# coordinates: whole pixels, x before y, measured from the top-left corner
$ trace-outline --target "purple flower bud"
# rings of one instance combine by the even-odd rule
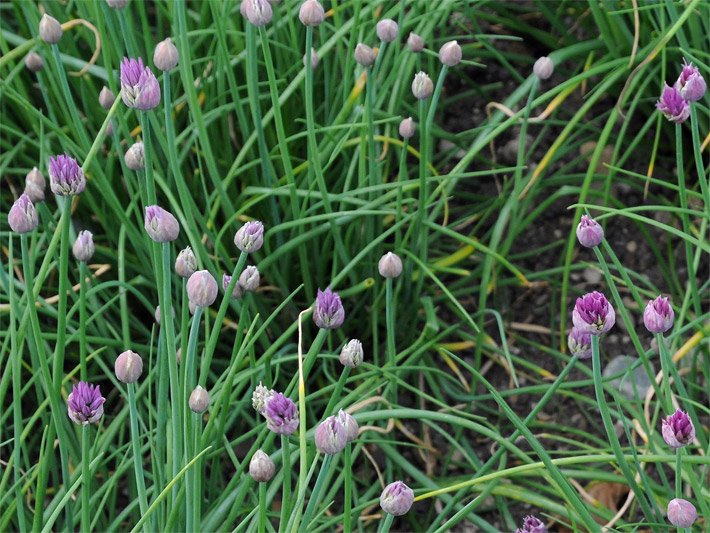
[[[107,136],[111,137],[114,133],[114,121],[115,120],[111,119],[108,124],[105,131],[106,135]]]
[[[67,397],[68,414],[71,420],[77,424],[86,425],[98,422],[103,415],[104,411],[103,405],[106,399],[100,395],[100,386],[96,386],[80,381],[78,384],[74,385],[72,391]]]
[[[324,13],[324,8],[318,0],[305,0],[301,6],[299,12],[299,18],[303,25],[314,27],[319,25],[323,22],[325,14]]]
[[[276,393],[273,389],[269,389],[260,383],[255,389],[252,395],[252,407],[259,413],[263,415],[265,410],[266,404]]]
[[[251,253],[258,251],[263,245],[264,227],[262,222],[258,221],[251,221],[244,224],[235,234],[234,243],[241,252]]]
[[[365,67],[368,67],[374,64],[376,58],[376,54],[372,48],[362,43],[358,43],[354,52],[354,57],[357,63]]]
[[[271,5],[267,0],[243,0],[242,4],[244,15],[250,23],[258,27],[266,25],[272,20],[273,12]]]
[[[266,400],[263,413],[266,419],[268,428],[275,433],[288,436],[294,433],[299,425],[298,411],[296,405],[292,400],[281,393],[275,393]]]
[[[150,69],[144,65],[141,58],[136,59],[124,57],[120,64],[121,94],[122,100],[127,107],[144,111],[152,109],[158,105],[161,97],[160,86],[155,76]]]
[[[139,379],[142,374],[143,366],[142,358],[136,353],[130,350],[126,350],[117,357],[114,368],[117,379],[122,382],[127,384],[135,382]]]
[[[442,64],[446,65],[448,67],[453,67],[459,64],[462,58],[462,50],[459,44],[454,40],[445,43],[440,49],[439,54],[439,58]]]
[[[413,95],[420,100],[428,98],[433,94],[433,82],[426,73],[419,71],[415,76],[411,86]]]
[[[34,203],[38,203],[44,201],[45,197],[46,181],[42,173],[38,169],[36,166],[26,175],[24,192],[29,196],[30,200]]]
[[[179,57],[178,55],[178,51],[171,38],[169,37],[157,44],[154,51],[154,56],[153,61],[156,67],[163,72],[173,70],[178,64]]]
[[[686,101],[693,102],[699,100],[704,96],[707,87],[704,79],[697,68],[692,63],[688,63],[684,60],[683,66],[679,77],[674,85],[674,87]]]
[[[192,392],[190,395],[188,403],[190,409],[195,413],[199,414],[203,413],[208,409],[210,401],[210,396],[207,390],[202,387],[198,385]]]
[[[405,139],[409,139],[414,136],[416,129],[416,125],[411,116],[407,118],[402,120],[399,126],[399,135]]]
[[[395,254],[391,252],[388,252],[380,258],[378,265],[378,269],[381,276],[385,278],[397,278],[402,272],[402,268],[403,268],[401,259]]]
[[[311,48],[310,61],[310,66],[312,70],[316,70],[319,63],[319,57],[316,52],[315,48]],[[306,53],[305,55],[304,53],[303,60],[304,67],[307,67],[309,65]]]
[[[596,291],[585,294],[583,297],[577,298],[572,317],[574,326],[583,332],[589,333],[593,335],[600,335],[609,331],[613,326],[615,322],[615,312],[611,304],[602,293]]]
[[[397,24],[394,20],[390,19],[381,19],[376,25],[376,33],[378,38],[382,41],[386,43],[394,41],[397,38],[399,29]]]
[[[54,194],[61,196],[77,195],[84,191],[86,184],[85,174],[75,159],[67,155],[63,154],[56,156],[50,156],[49,166],[50,188]]]
[[[207,307],[213,304],[216,299],[218,292],[218,287],[215,278],[206,270],[201,270],[192,274],[188,280],[186,288],[189,301],[195,305],[201,307]]]
[[[32,72],[37,72],[43,70],[44,64],[42,57],[36,52],[32,51],[26,55],[24,60],[26,68]]]
[[[359,426],[356,420],[348,413],[343,410],[340,410],[337,415],[337,419],[342,425],[345,429],[346,433],[346,438],[347,442],[351,442],[357,438],[359,431]]]
[[[544,523],[535,516],[530,515],[525,517],[523,523],[522,527],[517,529],[515,533],[546,533],[547,529]]]
[[[234,285],[232,292],[231,299],[238,299],[242,297],[244,291],[238,280]],[[232,276],[228,275],[229,274],[224,273],[222,279],[222,288],[225,293],[228,289],[228,287],[232,280]]]
[[[103,109],[108,110],[111,108],[115,101],[115,95],[107,86],[103,86],[99,94],[98,100],[100,105]]]
[[[330,416],[320,423],[316,429],[314,435],[316,447],[319,452],[330,455],[333,455],[342,451],[347,443],[347,433],[345,428],[335,416]]]
[[[581,245],[588,248],[592,248],[597,246],[602,242],[604,235],[604,231],[600,224],[590,217],[586,215],[582,215],[581,219],[577,227],[576,232],[577,238]]]
[[[239,277],[238,281],[238,285],[246,292],[255,292],[259,286],[260,282],[260,274],[256,266],[247,266],[242,272]]]
[[[193,251],[190,246],[188,246],[178,253],[175,263],[175,271],[181,278],[188,279],[197,269],[197,259]]]
[[[665,441],[670,447],[675,449],[683,447],[691,443],[695,437],[695,429],[691,420],[687,413],[679,409],[674,413],[662,421],[662,434]]]
[[[122,9],[126,7],[128,3],[128,0],[106,0],[107,5],[112,8],[117,9]]]
[[[381,508],[387,513],[396,516],[400,516],[406,514],[410,509],[413,504],[414,498],[414,493],[403,481],[396,481],[387,485],[381,494],[380,501]]]
[[[318,289],[316,303],[313,315],[313,319],[316,325],[322,329],[335,329],[341,326],[344,322],[345,314],[341,300],[338,294],[334,292],[328,287],[324,292]]]
[[[84,230],[79,233],[75,242],[74,243],[72,248],[74,257],[79,261],[86,262],[90,261],[94,254],[95,250],[93,239],[93,235],[89,230]]]
[[[145,207],[145,221],[144,226],[150,238],[154,241],[160,243],[164,243],[173,241],[178,237],[180,228],[177,219],[171,213],[156,205]]]
[[[667,331],[673,326],[674,318],[674,312],[668,298],[659,295],[656,299],[649,301],[644,311],[643,319],[645,327],[652,333],[663,333]]]
[[[554,65],[551,59],[546,56],[542,56],[535,61],[533,68],[533,74],[541,80],[545,80],[549,79],[552,75],[554,71]]]
[[[28,195],[23,193],[13,204],[8,213],[8,222],[12,231],[22,234],[33,231],[38,225],[38,218],[36,210]]]
[[[411,31],[407,40],[407,44],[410,50],[415,53],[420,53],[424,48],[424,42],[421,36]]]
[[[136,142],[127,150],[124,159],[127,167],[132,170],[136,171],[144,169],[145,164],[144,153],[144,144],[141,142]]]
[[[39,34],[40,38],[49,44],[54,44],[58,43],[62,36],[63,32],[61,25],[55,18],[45,13],[42,17],[39,24]]]
[[[690,528],[697,519],[697,512],[695,506],[690,502],[684,499],[675,498],[668,503],[667,510],[667,516],[670,523],[679,528]]]
[[[249,466],[249,474],[255,481],[261,483],[270,481],[273,477],[275,473],[275,465],[273,461],[266,453],[260,449],[255,452],[250,461]]]
[[[591,335],[586,331],[573,327],[568,336],[568,347],[572,355],[577,355],[579,359],[588,359],[592,356],[591,345]]]
[[[670,121],[679,124],[684,122],[690,116],[690,107],[687,101],[683,98],[678,90],[665,84],[663,92],[656,105],[657,109],[662,112],[665,117]]]
[[[342,349],[339,358],[340,363],[344,365],[345,367],[354,368],[360,365],[363,360],[363,350],[361,342],[357,339],[351,339]]]

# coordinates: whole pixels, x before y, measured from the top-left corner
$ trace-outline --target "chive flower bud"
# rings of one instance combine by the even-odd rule
[[[701,99],[705,94],[707,86],[705,81],[698,69],[692,63],[688,63],[684,60],[683,66],[679,77],[673,87],[678,90],[680,94],[686,101],[693,102]]]
[[[324,8],[318,0],[307,0],[301,4],[299,12],[299,20],[306,26],[314,27],[320,25],[324,19]]]
[[[169,71],[175,68],[178,64],[179,57],[178,55],[178,51],[171,38],[169,37],[156,45],[154,52],[153,60],[155,67],[164,72]]]
[[[182,351],[181,347],[178,347],[176,351],[176,360],[178,365],[182,364],[181,363],[182,355]]]
[[[107,5],[112,8],[117,9],[122,9],[126,7],[128,3],[128,0],[106,0]]]
[[[26,175],[24,193],[28,195],[30,199],[33,203],[43,202],[45,198],[46,181],[42,173],[38,169],[36,166]]]
[[[154,314],[154,319],[157,325],[160,326],[161,324],[162,317],[161,306],[157,305]],[[175,320],[176,316],[176,314],[175,307],[171,307],[171,311],[172,319]]]
[[[50,187],[53,193],[60,196],[64,196],[77,195],[84,191],[86,184],[85,174],[75,159],[67,155],[63,154],[56,156],[50,156],[49,167]]]
[[[100,105],[103,109],[108,110],[111,108],[115,101],[115,95],[107,86],[103,86],[99,94],[98,100]]]
[[[171,213],[156,205],[152,205],[145,208],[145,221],[144,226],[149,236],[154,242],[163,243],[170,242],[174,240],[178,237],[180,228],[177,219]]]
[[[343,410],[340,410],[337,415],[338,420],[346,430],[346,438],[347,442],[351,442],[357,438],[359,430],[359,426],[356,420],[348,413]]]
[[[398,255],[391,252],[388,252],[380,258],[378,265],[378,269],[381,276],[385,278],[397,278],[402,272],[402,262]]]
[[[179,252],[176,258],[175,265],[175,271],[181,278],[188,279],[197,269],[197,259],[193,251],[190,246],[188,246]]]
[[[120,65],[121,95],[123,102],[127,107],[137,109],[143,111],[149,110],[154,108],[159,104],[161,96],[160,86],[155,76],[150,69],[144,65],[141,58],[136,59],[124,57]]]
[[[603,241],[604,233],[602,226],[592,218],[583,214],[576,230],[577,239],[581,245],[588,248],[592,248],[597,246]]]
[[[347,443],[347,432],[345,428],[341,423],[336,416],[330,416],[322,422],[317,427],[314,435],[316,448],[319,452],[330,455],[333,455],[342,451]]]
[[[544,523],[535,516],[530,515],[525,517],[523,523],[522,527],[517,529],[515,533],[547,533],[547,529]]]
[[[316,70],[319,63],[319,57],[315,49],[312,46],[310,56],[310,66],[312,70]],[[308,62],[307,55],[304,53],[303,60],[304,67],[308,67]]]
[[[242,297],[244,292],[243,288],[238,281],[234,286],[232,292],[231,299],[238,299]],[[222,288],[225,293],[227,291],[232,279],[232,276],[225,273],[223,273],[222,280]]]
[[[210,401],[210,396],[207,390],[202,387],[198,385],[191,393],[189,399],[188,404],[190,409],[195,413],[199,414],[203,413],[208,409]]]
[[[695,428],[690,418],[687,413],[679,409],[674,413],[662,421],[662,435],[665,441],[670,447],[675,449],[683,447],[691,443],[695,437]]]
[[[249,475],[257,482],[262,483],[270,481],[273,477],[275,473],[275,465],[272,459],[264,452],[259,448],[253,455],[249,464]]]
[[[130,146],[125,155],[124,158],[126,165],[129,169],[136,171],[144,169],[145,164],[144,145],[142,142],[137,142]]]
[[[407,45],[412,53],[420,53],[424,48],[424,41],[421,36],[411,31],[407,40]]]
[[[260,281],[260,274],[256,266],[247,266],[242,272],[239,277],[238,281],[238,285],[246,292],[254,292],[259,287]]]
[[[38,225],[38,218],[36,210],[28,195],[23,193],[13,204],[8,213],[8,222],[12,231],[21,234],[33,231]]]
[[[53,17],[45,13],[42,17],[39,24],[39,35],[42,40],[49,44],[55,44],[59,42],[63,34],[63,31],[60,23]]]
[[[420,100],[428,98],[433,94],[433,82],[425,72],[419,71],[415,76],[411,87],[413,95]]]
[[[572,317],[574,326],[582,331],[595,335],[600,335],[609,331],[613,326],[615,322],[615,312],[611,304],[602,293],[595,291],[594,292],[585,294],[583,297],[577,298]]]
[[[674,312],[668,298],[660,295],[656,298],[649,301],[645,308],[643,318],[646,329],[652,333],[663,333],[667,331],[673,326],[674,318]]]
[[[35,51],[31,51],[26,55],[24,60],[26,68],[32,72],[37,72],[43,70],[44,64],[42,57]]]
[[[571,354],[577,355],[579,359],[588,359],[592,356],[591,345],[591,337],[589,332],[573,327],[568,336],[568,347]]]
[[[674,87],[670,87],[666,83],[662,94],[655,107],[663,114],[665,118],[674,123],[680,124],[686,121],[690,115],[690,107],[688,102],[681,95],[679,91]]]
[[[399,29],[397,24],[394,20],[390,19],[381,19],[376,25],[376,33],[378,38],[383,42],[388,43],[393,41],[397,38]]]
[[[234,242],[238,249],[243,252],[250,253],[258,251],[263,245],[264,227],[262,222],[258,221],[250,221],[241,226],[235,235]]]
[[[385,512],[394,516],[400,516],[406,514],[410,509],[413,504],[414,498],[414,493],[403,481],[396,481],[386,486],[381,494],[380,501],[380,506]]]
[[[103,415],[104,411],[103,405],[106,399],[101,396],[99,385],[95,386],[82,381],[77,384],[73,385],[72,391],[67,398],[68,415],[73,422],[80,425],[86,425],[98,422]]]
[[[416,129],[416,125],[412,117],[404,118],[400,123],[399,128],[399,133],[401,137],[405,139],[409,139],[414,136]]]
[[[358,43],[355,49],[354,53],[354,57],[357,63],[364,67],[368,67],[372,65],[375,61],[376,57],[374,50],[370,47],[362,43]]]
[[[195,305],[201,307],[207,307],[213,304],[216,299],[218,291],[217,283],[214,277],[206,270],[200,270],[192,274],[188,280],[186,288],[189,301]]]
[[[142,358],[136,353],[130,350],[126,350],[119,355],[115,361],[114,367],[116,376],[119,381],[127,384],[136,382],[142,374],[143,366]]]
[[[261,414],[264,414],[266,403],[277,393],[273,389],[269,389],[262,384],[260,382],[255,389],[252,395],[252,405],[255,410],[256,411]]]
[[[75,259],[81,262],[86,262],[90,261],[94,254],[95,250],[93,239],[93,235],[89,230],[84,230],[79,232],[76,240],[73,245],[72,249]]]
[[[533,72],[536,77],[541,80],[545,80],[549,79],[552,75],[554,71],[554,65],[551,59],[546,56],[542,56],[535,61],[533,68]]]
[[[345,314],[341,300],[338,294],[334,292],[329,288],[324,291],[318,289],[316,303],[313,315],[313,319],[316,325],[322,329],[335,329],[341,326],[344,322]]]
[[[346,367],[353,368],[357,367],[362,363],[364,354],[361,342],[357,339],[351,339],[342,349],[339,358],[340,363]]]
[[[287,436],[293,434],[299,426],[299,420],[297,407],[293,401],[281,393],[276,392],[266,399],[263,414],[266,419],[268,429],[278,434]]]
[[[439,56],[441,63],[448,67],[453,67],[459,64],[462,58],[462,49],[456,40],[446,42],[440,49]]]
[[[676,526],[678,528],[689,528],[693,525],[697,518],[697,512],[695,506],[690,502],[684,499],[675,498],[668,503],[667,510],[667,516],[672,525]]]
[[[270,3],[266,0],[243,0],[242,5],[245,18],[253,25],[259,27],[266,25],[273,19],[273,11]]]

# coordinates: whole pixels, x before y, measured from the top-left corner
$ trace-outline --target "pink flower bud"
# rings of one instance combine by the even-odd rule
[[[36,52],[32,51],[26,55],[24,60],[26,68],[32,72],[37,72],[43,70],[44,64],[42,57]]]
[[[365,67],[369,67],[375,62],[376,56],[374,50],[370,47],[362,43],[358,43],[354,53],[354,57],[357,63]]]
[[[380,258],[378,265],[378,269],[381,276],[385,278],[395,278],[401,275],[403,266],[400,257],[390,251]]]
[[[691,443],[695,438],[695,428],[690,418],[687,413],[679,409],[674,413],[662,421],[662,435],[665,441],[670,447],[675,449],[683,447]]]
[[[568,347],[571,354],[576,355],[581,359],[588,359],[592,357],[591,344],[591,334],[575,327],[573,327],[568,336]]]
[[[340,410],[337,415],[338,420],[346,430],[346,438],[347,442],[353,441],[357,438],[359,431],[359,426],[356,420],[348,413],[343,410]]]
[[[191,275],[187,283],[186,289],[189,301],[195,305],[201,307],[207,307],[213,304],[216,299],[218,291],[217,283],[213,276],[206,270],[200,270]]]
[[[673,326],[674,318],[674,312],[672,307],[669,302],[668,298],[659,295],[656,299],[649,301],[644,311],[643,319],[645,326],[650,333],[663,333],[667,331]]]
[[[189,407],[193,412],[199,414],[204,413],[208,409],[210,401],[210,397],[209,393],[205,389],[198,385],[191,393],[188,401]]]
[[[311,48],[310,61],[310,66],[312,70],[316,70],[317,67],[319,63],[319,57],[317,53],[316,52],[315,48]],[[308,66],[308,60],[306,54],[304,54],[303,59],[304,68]]]
[[[135,171],[144,169],[145,164],[144,145],[142,142],[136,142],[127,150],[124,159],[126,166],[130,169]]]
[[[258,251],[263,245],[264,227],[262,222],[258,221],[251,221],[244,224],[235,234],[234,243],[241,252],[251,253]]]
[[[675,498],[668,503],[667,510],[667,516],[670,523],[679,528],[689,528],[693,525],[697,518],[697,512],[695,506],[690,502],[684,499]],[[680,476],[680,473],[675,474]]]
[[[412,53],[420,53],[424,48],[424,41],[421,36],[411,31],[407,40],[407,45]]]
[[[197,259],[191,247],[188,246],[178,253],[175,263],[175,270],[178,275],[179,276],[186,279],[190,277],[197,269]]]
[[[178,237],[180,228],[177,219],[171,213],[156,205],[145,207],[145,221],[144,226],[150,238],[154,241],[160,243],[164,243],[173,241]]]
[[[240,275],[238,281],[238,285],[246,292],[255,292],[259,286],[260,282],[260,274],[256,266],[247,266]]]
[[[158,69],[165,72],[174,69],[178,64],[178,51],[171,38],[168,37],[155,46],[153,62]]]
[[[255,26],[260,27],[269,23],[273,17],[273,11],[270,3],[266,0],[243,0],[241,6],[243,6],[243,11],[244,15],[249,22]]]
[[[386,43],[394,41],[397,38],[399,29],[397,24],[394,20],[390,19],[381,19],[376,25],[376,34],[380,40]]]
[[[362,363],[364,354],[361,342],[357,339],[351,339],[342,349],[339,358],[340,363],[345,367],[354,368],[358,366]]]
[[[87,230],[80,231],[75,242],[74,243],[72,248],[74,257],[79,261],[86,262],[90,261],[94,254],[95,250],[92,233]]]
[[[596,247],[602,242],[604,235],[604,231],[600,224],[593,219],[586,215],[582,215],[580,222],[577,227],[576,232],[578,240],[582,246],[590,248]]]
[[[36,166],[26,175],[24,192],[28,195],[31,201],[36,204],[45,200],[46,181],[42,173],[38,169]]]
[[[142,374],[143,366],[142,358],[136,353],[130,350],[126,350],[117,357],[114,367],[117,379],[122,382],[127,384],[135,382],[139,379]]]
[[[261,483],[270,481],[273,477],[275,473],[275,465],[269,456],[260,449],[255,452],[250,461],[249,466],[249,474],[255,481]]]
[[[380,501],[380,506],[385,512],[394,516],[400,516],[406,514],[410,509],[414,501],[414,493],[406,484],[401,481],[396,481],[387,485],[381,494]]]
[[[533,68],[533,73],[541,80],[546,80],[551,77],[554,71],[554,65],[551,59],[546,56],[542,56],[535,61]]]
[[[325,14],[324,13],[324,8],[318,0],[306,0],[301,6],[299,12],[299,20],[306,26],[314,27],[319,25],[323,22]]]
[[[23,193],[13,204],[8,214],[8,222],[12,231],[22,234],[33,231],[38,226],[38,218],[36,210],[28,195]]]
[[[415,97],[420,100],[428,98],[432,95],[433,91],[433,82],[426,73],[420,71],[416,74],[412,83],[412,92]]]
[[[234,299],[238,299],[242,297],[244,291],[238,280],[233,286],[231,298]],[[232,280],[232,276],[224,273],[222,279],[222,290],[226,293]]]
[[[687,63],[684,59],[684,63],[679,77],[673,87],[678,90],[682,98],[689,102],[693,102],[701,99],[705,94],[707,87],[706,83],[699,71],[692,63]]]
[[[416,125],[411,116],[402,120],[399,126],[399,135],[405,139],[409,139],[414,136],[416,129]]]
[[[266,419],[268,429],[278,434],[287,436],[293,434],[299,426],[299,417],[298,410],[295,404],[292,400],[281,393],[275,393],[266,398],[263,414]]]
[[[330,455],[333,455],[342,451],[347,443],[347,432],[345,428],[335,416],[330,416],[320,423],[316,429],[314,435],[316,447],[319,452]]]
[[[462,58],[462,50],[459,44],[454,40],[445,43],[440,49],[439,54],[439,58],[442,64],[446,65],[448,67],[453,67],[459,64]]]
[[[98,100],[100,105],[103,109],[108,110],[111,108],[115,101],[115,95],[107,86],[103,86],[99,94]]]
[[[58,43],[62,36],[63,32],[61,25],[55,18],[45,13],[40,20],[39,29],[39,35],[41,39],[49,44],[54,44]]]

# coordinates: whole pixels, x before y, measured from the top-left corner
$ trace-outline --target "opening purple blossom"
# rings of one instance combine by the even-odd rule
[[[689,444],[695,439],[695,429],[691,420],[687,413],[679,409],[674,413],[662,421],[662,434],[665,441],[671,448],[679,448]]]
[[[593,335],[600,335],[610,330],[613,326],[615,322],[615,312],[611,304],[602,293],[595,291],[577,299],[572,316],[574,326],[583,332]]]
[[[154,108],[159,104],[161,95],[160,86],[155,76],[150,69],[144,65],[141,58],[134,59],[124,57],[121,63],[120,69],[121,87],[121,96],[124,103],[127,107],[145,111]]]
[[[674,85],[674,87],[686,101],[693,102],[701,99],[705,94],[707,87],[706,83],[699,71],[692,63],[688,63],[684,58],[683,66],[679,77]]]
[[[670,121],[678,124],[684,122],[690,116],[690,108],[688,102],[683,98],[678,90],[665,84],[663,92],[659,100],[656,105],[657,109],[662,112],[665,117]]]
[[[345,427],[336,416],[330,416],[320,423],[316,429],[314,435],[316,447],[321,453],[332,455],[338,453],[343,450],[348,441],[347,431]]]
[[[345,313],[341,300],[338,294],[334,292],[329,288],[324,291],[318,290],[315,309],[313,315],[313,319],[316,325],[322,329],[334,329],[339,327],[344,323]]]
[[[515,533],[546,533],[547,529],[544,523],[536,517],[531,515],[527,515],[524,519],[522,527],[517,529]]]
[[[591,337],[590,333],[575,327],[573,327],[568,336],[568,347],[572,355],[577,355],[579,359],[587,359],[592,356],[591,345]]]
[[[103,415],[104,410],[103,406],[105,399],[100,392],[100,387],[81,381],[78,384],[74,385],[72,391],[67,397],[68,414],[72,421],[78,424],[85,425],[98,422]]]
[[[576,235],[581,245],[588,248],[592,248],[599,245],[602,242],[604,234],[602,226],[592,218],[583,214],[576,230]]]
[[[65,154],[50,157],[49,165],[50,187],[53,193],[60,196],[77,195],[84,191],[86,184],[85,176],[83,171],[75,159]]]
[[[668,298],[659,295],[656,299],[649,301],[644,311],[643,319],[645,327],[652,333],[662,333],[667,331],[673,326],[674,318],[674,312],[669,302]]]
[[[272,431],[278,434],[285,435],[290,435],[294,433],[299,426],[298,411],[296,405],[292,400],[281,393],[275,393],[266,400],[264,412],[263,413],[267,421],[267,427]]]

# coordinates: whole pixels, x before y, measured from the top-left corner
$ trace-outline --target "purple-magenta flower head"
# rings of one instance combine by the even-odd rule
[[[705,94],[707,87],[706,83],[699,71],[692,63],[688,63],[684,60],[683,66],[679,77],[673,87],[678,90],[680,94],[686,101],[693,102],[701,99]]]
[[[690,114],[690,108],[689,104],[681,95],[677,89],[666,84],[662,94],[656,105],[657,109],[670,121],[679,124],[687,120]]]
[[[124,57],[120,66],[121,94],[124,104],[128,107],[144,111],[152,109],[158,105],[161,97],[160,86],[155,76],[150,69],[144,65],[141,58],[136,59]]]
[[[28,195],[23,193],[13,204],[8,213],[8,222],[12,231],[22,234],[33,231],[38,226],[38,216],[35,208]]]
[[[396,481],[386,486],[381,494],[380,501],[380,506],[385,512],[394,516],[400,516],[406,514],[410,509],[413,504],[414,498],[414,492],[403,481]]]
[[[152,205],[145,208],[145,221],[144,226],[150,238],[154,241],[160,243],[164,243],[173,241],[178,237],[180,228],[177,219],[171,213],[156,205]]]
[[[536,517],[531,515],[529,515],[524,518],[522,527],[517,529],[515,533],[546,533],[547,529],[544,523]]]
[[[615,322],[615,312],[611,304],[602,293],[595,291],[594,292],[585,294],[583,297],[577,298],[572,317],[574,326],[582,331],[595,335],[600,335],[609,331],[613,326]]]
[[[93,240],[93,235],[89,230],[84,230],[78,233],[77,238],[72,247],[73,254],[76,259],[81,262],[86,262],[90,261],[94,254],[95,250],[95,246]]]
[[[644,311],[643,319],[645,327],[652,333],[663,333],[667,331],[673,326],[674,320],[674,312],[668,298],[659,295],[656,299],[649,301]]]
[[[207,307],[213,304],[216,299],[218,292],[218,287],[215,278],[206,269],[194,272],[187,281],[186,288],[189,301],[195,305],[201,307]]]
[[[335,329],[339,327],[343,324],[345,316],[345,312],[339,295],[331,290],[330,288],[326,288],[325,292],[318,289],[315,309],[313,313],[313,319],[316,325],[322,329]]]
[[[250,253],[256,252],[263,246],[264,226],[262,222],[258,221],[250,221],[241,226],[235,235],[234,242],[238,249],[243,252]]]
[[[679,528],[690,528],[697,519],[697,511],[694,505],[685,499],[675,498],[668,503],[667,510],[667,516],[669,521],[675,526]]]
[[[336,416],[338,421],[342,424],[345,429],[346,433],[346,438],[347,442],[353,441],[357,438],[359,431],[359,426],[357,422],[352,415],[341,409]]]
[[[592,218],[586,215],[582,215],[581,219],[577,227],[576,232],[577,238],[581,245],[588,248],[592,248],[597,246],[603,241],[604,233],[602,226]]]
[[[666,443],[672,448],[681,448],[691,443],[695,437],[695,429],[691,420],[687,413],[679,409],[674,413],[662,421],[662,435]]]
[[[101,396],[99,385],[95,386],[82,381],[81,380],[78,384],[74,385],[72,391],[67,397],[68,414],[72,421],[81,425],[85,425],[98,422],[103,415],[104,411],[103,406],[105,398]]]
[[[591,345],[591,336],[589,332],[573,327],[568,336],[568,347],[572,355],[577,355],[579,359],[587,359],[592,356]]]
[[[295,404],[292,400],[281,393],[276,392],[266,399],[263,414],[266,419],[268,428],[275,433],[288,436],[294,433],[299,425],[299,417],[297,408]]]
[[[316,447],[319,452],[329,455],[333,455],[343,450],[348,441],[346,428],[341,423],[336,416],[330,416],[320,423],[316,429],[314,435]]]
[[[84,191],[86,184],[85,174],[75,159],[65,154],[60,155],[50,157],[49,166],[50,188],[54,194],[61,196],[77,195]]]

